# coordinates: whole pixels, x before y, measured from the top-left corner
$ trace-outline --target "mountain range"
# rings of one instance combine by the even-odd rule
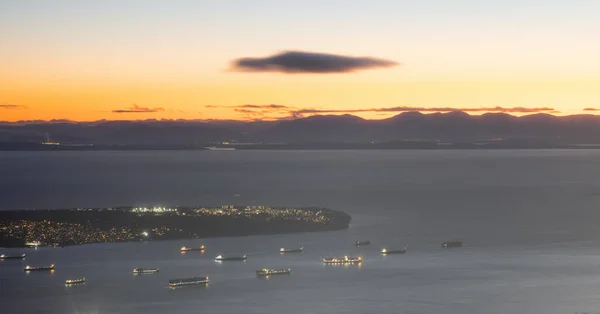
[[[593,144],[600,143],[600,116],[588,115],[555,116],[547,114],[535,114],[518,117],[502,113],[488,113],[481,115],[471,115],[458,111],[453,112],[425,114],[417,112],[405,112],[387,119],[370,120],[351,115],[320,115],[290,120],[266,121],[253,121],[217,120],[209,121],[187,120],[154,120],[75,122],[62,120],[40,121],[0,122],[0,142],[9,143],[40,143],[49,134],[52,140],[60,143],[106,145],[193,145],[198,143],[229,142],[253,143],[361,143],[409,141],[466,142],[509,140],[525,140],[548,141],[575,144]]]

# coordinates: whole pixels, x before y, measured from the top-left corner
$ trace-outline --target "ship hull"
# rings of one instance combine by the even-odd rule
[[[195,285],[199,285],[208,284],[209,282],[208,278],[206,277],[204,278],[200,278],[182,279],[178,279],[170,280],[169,282],[169,286],[173,288],[178,287],[188,286]]]
[[[348,257],[342,257],[340,258],[327,258],[323,259],[323,263],[327,265],[331,265],[350,264],[357,264],[362,263],[362,258]]]
[[[256,275],[260,277],[265,277],[277,275],[289,275],[291,274],[291,270],[268,270],[266,271],[262,270],[258,270],[260,271],[256,271]]]
[[[23,270],[27,272],[34,271],[51,271],[55,269],[53,268],[45,267],[43,268],[35,268],[25,269]]]
[[[154,274],[159,272],[159,270],[157,269],[136,269],[132,272],[135,274]]]
[[[4,255],[6,256],[0,256],[0,260],[9,259],[25,259],[25,255],[16,255],[18,256],[12,255],[8,256]]]

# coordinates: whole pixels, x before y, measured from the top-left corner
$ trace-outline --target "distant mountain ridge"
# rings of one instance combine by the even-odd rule
[[[75,122],[61,120],[49,121],[31,121],[8,123],[0,123],[0,142],[42,142],[46,133],[50,134],[53,141],[77,144],[88,143],[102,145],[190,145],[196,143],[223,142],[298,143],[319,143],[334,142],[357,143],[400,141],[434,141],[467,142],[493,140],[534,140],[557,141],[568,143],[600,143],[600,115],[586,115],[556,116],[546,114],[535,114],[518,117],[503,113],[488,113],[480,115],[471,115],[458,111],[453,112],[424,114],[417,112],[406,112],[383,120],[370,120],[351,115],[320,115],[290,120],[268,121],[228,121],[164,120]]]

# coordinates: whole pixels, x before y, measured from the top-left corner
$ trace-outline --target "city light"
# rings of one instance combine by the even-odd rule
[[[184,228],[185,223],[177,226],[170,222],[157,221],[158,225],[151,227],[129,223],[116,225],[110,220],[102,221],[103,217],[116,217],[113,215],[123,215],[132,214],[136,217],[151,216],[180,217],[178,221],[193,220],[222,217],[224,218],[277,223],[289,221],[315,225],[326,225],[335,220],[336,216],[325,210],[260,206],[251,206],[237,207],[233,205],[225,205],[218,207],[195,207],[189,208],[147,207],[97,208],[80,208],[68,210],[57,210],[57,213],[73,211],[96,212],[98,221],[65,222],[46,219],[42,220],[24,219],[6,220],[0,221],[0,235],[22,240],[25,245],[37,248],[39,246],[51,246],[51,247],[92,243],[138,241],[141,237],[148,241],[152,234],[152,240],[197,237],[196,231],[188,226]]]

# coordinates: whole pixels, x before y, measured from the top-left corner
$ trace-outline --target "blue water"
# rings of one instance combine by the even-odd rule
[[[84,206],[261,204],[329,207],[353,214],[351,229],[333,232],[205,239],[143,243],[97,244],[57,249],[0,249],[0,252],[27,252],[27,260],[0,261],[0,313],[240,313],[504,313],[551,313],[600,312],[600,150],[558,150],[478,151],[243,151],[111,152],[0,152],[0,209],[27,208],[55,208]],[[207,287],[167,288],[168,279],[207,275],[212,281]],[[362,266],[324,266],[319,259],[335,255],[361,255],[364,259]],[[292,268],[292,275],[258,279],[253,272],[263,268]],[[57,264],[55,272],[23,273],[24,264]],[[215,263],[212,258],[219,254],[248,254],[248,261]],[[398,248],[407,244],[409,251],[404,255],[380,256],[381,247]],[[135,276],[130,273],[134,267],[159,267],[159,274]],[[464,248],[446,250],[439,248],[441,241],[463,239]],[[278,248],[304,245],[305,253],[280,255]],[[205,244],[207,251],[181,254],[178,247]],[[65,288],[64,279],[86,276],[87,284]],[[360,248],[352,246],[355,240],[370,240],[372,245]]]

